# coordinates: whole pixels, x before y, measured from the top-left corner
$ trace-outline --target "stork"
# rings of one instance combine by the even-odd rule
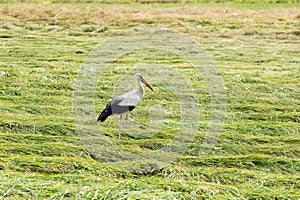
[[[142,83],[144,83],[150,90],[154,91],[152,87],[144,78],[140,73],[136,73],[134,76],[137,85],[137,89],[133,90],[122,95],[116,97],[111,100],[106,106],[106,108],[102,111],[97,120],[98,121],[104,122],[110,115],[119,114],[119,122],[118,126],[119,134],[119,140],[120,138],[120,129],[122,117],[122,114],[126,113],[124,128],[128,128],[137,127],[144,130],[147,129],[142,125],[128,126],[127,124],[129,112],[133,110],[136,107],[143,97],[145,93],[144,87],[143,87]]]

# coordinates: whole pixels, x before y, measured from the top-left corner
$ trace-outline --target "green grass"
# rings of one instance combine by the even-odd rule
[[[37,1],[22,3],[14,2],[0,4],[0,148],[0,199],[300,199],[300,142],[299,131],[300,127],[299,40],[300,15],[299,3],[295,2],[263,3],[241,3],[237,1],[219,3],[213,2],[208,4],[191,2],[182,7],[182,3],[141,3],[104,4],[75,2],[57,3],[53,2],[45,4]],[[114,89],[113,80],[117,80],[138,63],[165,65],[179,70],[184,77],[188,77],[200,106],[201,120],[194,141],[177,161],[162,169],[155,169],[155,165],[144,163],[146,171],[139,171],[133,166],[124,166],[131,170],[117,169],[102,161],[108,157],[94,159],[95,155],[87,150],[80,137],[80,132],[76,129],[72,104],[76,78],[82,64],[90,53],[104,40],[111,37],[126,28],[131,28],[137,26],[163,26],[182,32],[198,41],[202,48],[213,57],[216,66],[224,82],[226,94],[226,122],[217,143],[209,154],[201,156],[202,147],[211,115],[210,95],[207,85],[186,62],[173,55],[150,51],[136,52],[122,57],[107,69],[98,85],[95,102],[97,114],[110,99]],[[140,138],[137,131],[123,133],[121,142],[117,138],[117,118],[113,117],[100,125],[110,140],[117,143],[124,150],[146,153],[159,149],[167,143],[179,129],[180,121],[179,102],[173,94],[167,92],[163,85],[153,84],[156,94],[147,90],[143,101],[132,114],[132,121],[150,126],[147,113],[150,106],[159,104],[165,106],[166,124],[153,138]],[[110,156],[119,157],[111,152]]]

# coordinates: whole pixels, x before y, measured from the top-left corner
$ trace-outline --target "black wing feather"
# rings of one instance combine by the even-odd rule
[[[122,98],[118,97],[114,99],[107,104],[105,109],[102,111],[97,120],[98,121],[104,122],[110,115],[115,114],[121,114],[126,112],[131,111],[136,107],[134,106],[123,106],[117,105],[124,99]]]
[[[112,111],[110,101],[110,103],[106,105],[106,108],[102,111],[97,120],[98,121],[104,122],[111,114],[112,116]]]

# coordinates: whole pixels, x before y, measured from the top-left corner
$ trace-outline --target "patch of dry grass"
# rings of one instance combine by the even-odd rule
[[[0,198],[19,199],[155,199],[297,199],[299,195],[299,151],[299,121],[300,117],[299,82],[299,31],[300,11],[299,6],[272,4],[263,7],[259,4],[186,4],[103,4],[75,2],[61,3],[42,3],[38,0],[30,3],[0,3],[0,112]],[[77,73],[89,53],[104,39],[113,35],[119,30],[135,26],[165,26],[186,34],[196,39],[204,50],[212,56],[225,84],[227,106],[226,123],[217,143],[210,154],[204,157],[200,155],[206,128],[206,119],[210,119],[209,108],[209,94],[201,79],[189,68],[182,68],[188,76],[195,77],[191,79],[191,83],[201,102],[201,114],[204,120],[200,127],[195,140],[178,162],[154,174],[131,174],[108,167],[106,163],[95,161],[78,139],[72,111],[72,94]],[[112,76],[118,77],[134,63],[136,58],[146,55],[155,60],[181,69],[182,65],[175,56],[152,56],[146,51],[126,57],[118,64],[112,66],[113,70],[104,77],[102,88],[97,95],[96,109],[100,111],[109,99],[113,89]],[[176,129],[167,128],[157,138],[147,139],[135,139],[124,135],[120,144],[129,149],[148,152],[163,146],[164,142]],[[149,94],[143,103],[157,101],[177,105],[173,97],[167,94]],[[117,139],[117,129],[113,120],[109,120],[101,125],[112,139]],[[147,120],[141,107],[132,115],[143,122]],[[156,91],[163,90],[159,84]]]
[[[140,7],[129,7],[125,6],[111,7],[99,7],[95,4],[93,7],[87,6],[86,7],[80,6],[68,6],[64,5],[58,6],[54,4],[49,5],[45,4],[40,4],[37,6],[23,6],[17,5],[9,6],[5,6],[0,9],[1,18],[4,19],[14,20],[22,22],[33,22],[40,21],[52,23],[66,22],[67,23],[99,23],[99,24],[123,20],[129,22],[138,22],[140,23],[149,21],[160,20],[160,22],[167,23],[172,22],[175,20],[195,20],[193,21],[208,19],[217,19],[222,20],[226,19],[253,20],[261,19],[262,20],[273,19],[275,24],[276,21],[283,21],[287,20],[291,21],[300,21],[300,8],[276,8],[264,10],[236,9],[228,6],[222,7],[205,7],[197,6],[191,7],[187,6],[179,7],[162,8]]]

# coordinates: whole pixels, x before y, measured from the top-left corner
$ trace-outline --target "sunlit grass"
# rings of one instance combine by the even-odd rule
[[[0,198],[17,199],[181,199],[298,199],[300,195],[300,173],[299,122],[300,117],[299,80],[299,4],[286,2],[261,4],[257,3],[196,3],[192,1],[187,4],[173,2],[161,4],[138,3],[128,4],[129,0],[120,4],[102,4],[83,2],[76,3],[71,1],[60,3],[54,1],[44,4],[39,1],[22,3],[0,3],[0,144]],[[167,27],[186,34],[199,42],[202,48],[213,57],[215,64],[223,79],[226,93],[226,122],[217,143],[208,155],[202,156],[203,144],[211,114],[210,95],[206,84],[187,63],[176,56],[147,50],[127,55],[115,62],[104,74],[97,88],[97,94],[95,98],[96,112],[100,112],[106,104],[119,90],[114,91],[113,80],[117,80],[128,71],[136,68],[136,58],[143,60],[143,64],[164,65],[179,70],[192,86],[199,102],[201,118],[199,129],[193,142],[183,155],[175,162],[164,168],[151,170],[151,165],[140,163],[150,170],[140,171],[131,166],[126,166],[131,172],[114,168],[88,150],[80,138],[80,134],[74,125],[73,96],[76,78],[81,66],[91,51],[95,49],[101,42],[126,28],[131,28],[137,26]],[[169,142],[180,126],[179,102],[174,95],[168,92],[163,85],[154,83],[156,94],[147,90],[143,102],[132,112],[132,123],[140,123],[150,127],[149,134],[141,138],[141,131],[123,132],[121,141],[118,140],[117,117],[111,117],[104,123],[98,125],[106,132],[106,136],[126,150],[139,153],[156,151]],[[155,125],[148,121],[150,107],[159,104],[164,107],[167,120],[163,122],[164,128],[156,132]],[[110,154],[117,157],[121,155]]]

